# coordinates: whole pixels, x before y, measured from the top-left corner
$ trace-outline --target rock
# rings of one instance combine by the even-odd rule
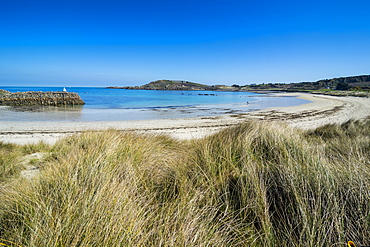
[[[0,90],[0,105],[5,106],[32,106],[36,105],[51,106],[65,106],[84,105],[85,103],[77,93],[69,92],[34,92],[36,91],[25,92],[11,93],[5,90]]]

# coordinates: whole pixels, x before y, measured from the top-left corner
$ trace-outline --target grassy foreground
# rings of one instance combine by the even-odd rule
[[[41,145],[23,147],[12,145],[0,144],[0,197],[0,243],[7,246],[344,246],[348,240],[370,246],[370,120],[359,122],[351,121],[341,125],[328,125],[312,131],[299,131],[285,126],[269,123],[250,122],[227,129],[207,138],[185,142],[177,141],[165,136],[145,135],[111,130],[103,132],[87,132],[63,139],[51,148]],[[16,165],[24,154],[39,151],[47,151],[48,155],[39,163],[40,173],[32,178],[24,178],[19,175],[22,167]]]

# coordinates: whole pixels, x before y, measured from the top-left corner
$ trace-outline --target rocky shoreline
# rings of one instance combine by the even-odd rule
[[[77,93],[69,92],[39,92],[35,91],[11,93],[5,90],[0,90],[0,106],[71,106],[84,105],[85,103]]]

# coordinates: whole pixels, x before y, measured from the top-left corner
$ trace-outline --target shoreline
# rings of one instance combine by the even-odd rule
[[[113,129],[146,133],[168,134],[173,137],[179,139],[184,139],[201,138],[216,132],[221,129],[227,127],[249,120],[273,121],[284,122],[293,127],[301,129],[312,129],[326,124],[335,123],[342,123],[352,119],[358,120],[367,118],[370,114],[370,98],[350,97],[343,97],[298,93],[274,93],[273,96],[293,96],[310,101],[312,102],[296,106],[284,107],[274,107],[256,111],[206,117],[168,119],[125,121],[95,121],[91,122],[55,121],[40,122],[36,121],[0,121],[0,142],[22,144],[36,143],[42,141],[49,144],[53,144],[62,137],[83,131],[90,130],[94,130],[98,131],[108,129]]]

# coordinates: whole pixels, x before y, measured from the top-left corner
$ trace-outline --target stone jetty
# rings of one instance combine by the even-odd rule
[[[5,90],[0,90],[0,106],[60,106],[71,106],[84,105],[85,103],[77,93],[69,92],[41,92],[35,91],[23,92],[11,93]]]

